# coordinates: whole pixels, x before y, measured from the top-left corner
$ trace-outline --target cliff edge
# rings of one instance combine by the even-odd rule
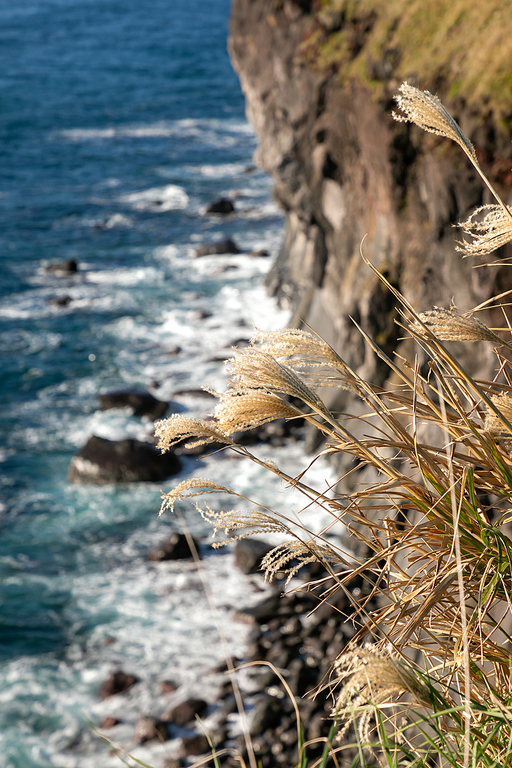
[[[360,374],[377,385],[387,384],[388,370],[364,343],[351,317],[389,354],[396,352],[407,357],[408,345],[396,323],[395,300],[362,261],[359,249],[419,311],[453,303],[463,311],[512,286],[512,272],[506,265],[477,270],[475,261],[465,260],[453,248],[461,233],[453,226],[475,207],[490,201],[489,194],[458,147],[448,141],[392,119],[393,96],[403,80],[438,94],[474,144],[483,169],[508,203],[512,193],[512,146],[510,140],[511,88],[512,54],[501,51],[502,60],[485,70],[485,58],[493,55],[491,27],[503,33],[504,24],[492,2],[486,4],[487,34],[485,46],[467,38],[466,26],[475,26],[469,13],[445,2],[403,3],[291,0],[232,0],[229,50],[246,98],[247,114],[260,140],[255,161],[273,177],[275,196],[287,215],[283,247],[269,278],[269,290],[292,309],[294,325],[308,324],[334,346]],[[478,376],[491,369],[491,349],[472,347],[461,352],[470,371]],[[334,407],[351,412],[356,407],[348,393],[337,393]],[[475,71],[488,72],[483,91],[475,86]],[[423,13],[424,32],[415,25],[415,13]],[[493,325],[503,325],[503,315],[485,318]],[[440,50],[437,62],[431,58],[435,39]],[[470,49],[456,55],[464,38]],[[483,41],[482,20],[477,32]]]

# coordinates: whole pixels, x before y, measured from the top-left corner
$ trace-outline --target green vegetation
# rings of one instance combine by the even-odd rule
[[[471,107],[494,114],[498,121],[509,119],[512,100],[512,17],[509,6],[501,0],[476,0],[470,3],[460,0],[388,0],[382,3],[371,0],[324,0],[316,5],[311,30],[304,41],[300,55],[311,66],[320,70],[332,68],[337,71],[340,84],[363,83],[377,96],[382,96],[385,82],[407,80],[435,91],[441,90],[451,99],[460,98]]]

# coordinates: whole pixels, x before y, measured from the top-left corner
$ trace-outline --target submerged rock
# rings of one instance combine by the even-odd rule
[[[217,200],[212,202],[206,209],[206,214],[213,213],[222,214],[226,215],[234,212],[235,208],[231,200],[225,198],[221,198]]]
[[[121,723],[121,721],[117,718],[113,716],[106,716],[102,721],[100,727],[100,728],[105,729],[109,729]]]
[[[102,700],[116,694],[124,692],[130,688],[139,681],[139,678],[134,675],[124,673],[123,671],[118,671],[114,673],[111,673],[102,685],[99,692],[99,695]]]
[[[75,274],[78,270],[78,264],[76,260],[72,259],[67,259],[62,261],[45,266],[45,271],[58,274]]]
[[[171,560],[186,559],[193,557],[192,551],[185,535],[174,531],[169,537],[147,554],[146,560],[156,562]],[[197,552],[198,550],[198,543],[192,538]]]
[[[141,416],[145,415],[154,420],[162,418],[165,414],[168,408],[168,403],[159,400],[145,390],[119,390],[98,395],[98,399],[99,407],[102,411],[116,408],[131,407],[135,416]]]
[[[113,441],[93,435],[71,460],[67,478],[69,482],[100,484],[128,482],[156,482],[164,480],[180,471],[181,465],[179,458],[171,451],[161,454],[150,444],[131,439]]]
[[[241,251],[232,239],[224,239],[220,241],[204,244],[195,249],[195,257],[200,257],[208,255],[229,254],[239,254]]]
[[[48,305],[52,306],[63,307],[67,306],[71,301],[71,297],[66,295],[62,295],[64,296],[50,297],[47,300]]]

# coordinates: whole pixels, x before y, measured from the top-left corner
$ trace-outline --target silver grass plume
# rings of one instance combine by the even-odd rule
[[[468,157],[484,183],[493,195],[502,211],[504,217],[509,219],[512,227],[512,209],[506,206],[481,169],[473,145],[440,101],[438,97],[427,91],[422,91],[404,82],[399,89],[399,93],[395,98],[398,106],[404,114],[391,113],[396,120],[402,122],[411,122],[417,125],[425,131],[451,139],[459,145]],[[493,240],[492,233],[487,239],[487,247]],[[474,255],[471,250],[467,250],[468,254]],[[478,236],[485,240],[483,233]],[[495,241],[495,247],[500,247],[496,243],[500,240]]]
[[[266,554],[262,561],[261,569],[265,571],[265,577],[267,581],[272,581],[276,573],[285,571],[287,574],[286,585],[303,566],[312,563],[323,562],[340,563],[343,557],[325,542],[320,543],[312,539],[306,542],[298,540],[282,543]],[[290,566],[290,561],[299,561]]]
[[[508,212],[500,205],[486,205],[478,208],[463,222],[458,223],[464,233],[473,239],[460,241],[456,246],[456,250],[468,256],[483,256],[491,253],[512,240],[512,207],[507,206]],[[481,216],[484,211],[485,215]]]
[[[297,329],[284,329],[272,332],[265,332],[257,331],[251,340],[252,345],[258,344],[258,349],[277,358],[286,358],[288,366],[300,373],[302,379],[310,386],[334,386],[350,389],[354,388],[353,383],[346,372],[346,364],[327,342],[312,333]]]
[[[253,535],[274,533],[285,534],[289,536],[294,535],[290,527],[285,523],[268,513],[255,511],[247,512],[242,512],[238,510],[214,511],[205,503],[204,508],[197,507],[203,519],[214,527],[213,537],[219,530],[223,530],[226,537],[224,541],[214,543],[213,547],[217,548]]]
[[[355,718],[360,739],[366,747],[370,741],[370,728],[372,717],[377,709],[385,705],[393,705],[398,697],[405,693],[411,694],[413,703],[430,707],[431,699],[429,690],[411,666],[394,656],[390,650],[382,650],[368,643],[363,647],[346,652],[339,656],[334,665],[334,684],[340,683],[344,686],[338,696],[333,712],[341,724],[341,729],[338,735],[341,739]]]
[[[187,447],[193,447],[214,442],[216,442],[228,445],[233,443],[229,436],[213,423],[199,419],[186,417],[179,414],[175,414],[167,419],[155,422],[155,433],[159,440],[157,446],[164,452],[178,442],[185,439],[194,437],[197,439],[187,443]]]
[[[234,495],[238,495],[227,487],[203,478],[192,478],[181,482],[171,491],[167,493],[162,493],[162,503],[160,511],[160,515],[167,510],[174,512],[175,503],[185,498],[190,498],[210,493],[224,493]]]
[[[289,367],[278,362],[271,355],[254,348],[245,348],[237,353],[230,364],[233,376],[232,384],[235,389],[260,390],[297,397],[314,409],[326,413],[327,409],[315,392],[303,382],[299,376]]]
[[[512,423],[512,394],[506,393],[491,395],[491,401],[506,420]],[[498,434],[505,434],[510,435],[510,431],[506,427],[502,420],[490,409],[488,409],[485,417],[484,428],[486,431]]]
[[[472,144],[462,131],[458,124],[451,116],[443,105],[439,98],[428,91],[422,91],[404,82],[399,89],[399,94],[395,97],[398,107],[406,114],[402,115],[393,112],[393,117],[399,122],[411,122],[428,132],[448,138],[456,142],[468,156],[477,168],[478,162],[475,150]]]
[[[290,419],[304,416],[301,411],[285,401],[277,395],[259,390],[242,390],[232,389],[221,395],[219,404],[215,408],[214,415],[219,426],[222,431],[229,434],[254,428],[280,418]]]
[[[499,337],[477,318],[458,314],[454,309],[435,307],[431,310],[421,313],[417,316],[430,332],[441,341],[491,341],[499,344],[503,343]],[[425,329],[416,322],[414,328],[421,333]]]

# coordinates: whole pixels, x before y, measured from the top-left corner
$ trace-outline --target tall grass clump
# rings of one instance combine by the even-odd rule
[[[220,395],[212,420],[192,420],[178,414],[156,425],[163,451],[184,438],[196,444],[213,442],[252,459],[303,493],[306,505],[326,510],[335,522],[342,521],[364,556],[351,556],[326,537],[257,504],[252,511],[220,510],[203,498],[208,493],[238,494],[210,480],[186,480],[164,496],[162,509],[171,511],[178,500],[203,496],[197,510],[230,541],[259,532],[283,533],[286,539],[267,555],[262,565],[269,579],[284,569],[292,577],[303,564],[318,560],[324,567],[323,593],[326,598],[335,590],[346,590],[360,631],[334,664],[331,678],[332,712],[338,735],[330,754],[334,764],[343,765],[343,749],[349,740],[358,744],[359,765],[496,767],[512,766],[512,623],[512,542],[506,531],[512,517],[512,381],[509,358],[512,345],[495,329],[488,328],[473,312],[461,313],[451,306],[419,313],[380,275],[395,296],[403,328],[429,362],[428,371],[417,362],[388,358],[360,328],[366,343],[386,363],[398,384],[384,392],[359,376],[338,353],[312,331],[292,329],[254,335],[251,346],[235,353],[228,391]],[[349,494],[310,487],[301,473],[293,478],[236,442],[233,435],[282,417],[289,419],[303,418],[326,438],[322,454],[350,453],[358,467],[372,468],[374,480]],[[482,173],[473,146],[437,98],[404,83],[399,90],[397,118],[454,141],[460,146],[492,192],[497,203],[480,208],[461,224],[464,235],[458,246],[465,256],[489,254],[512,238],[512,209],[504,204]],[[490,381],[474,380],[446,345],[447,341],[491,343],[496,357],[496,375]],[[326,386],[350,389],[364,403],[363,429],[355,430],[349,416],[332,413],[317,392]],[[357,599],[347,586],[356,574],[369,585]]]

